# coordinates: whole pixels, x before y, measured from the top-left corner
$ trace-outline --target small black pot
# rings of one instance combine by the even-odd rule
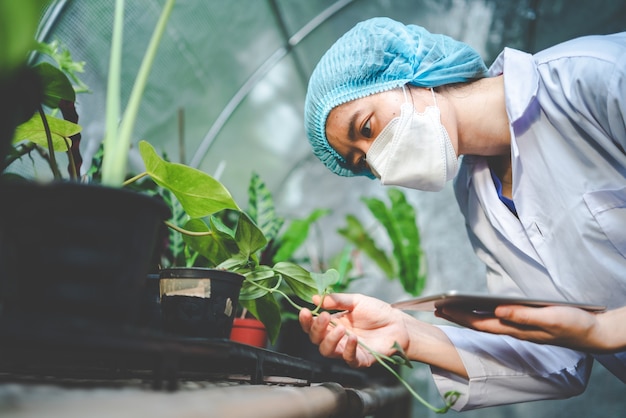
[[[138,317],[142,293],[147,275],[155,257],[157,242],[165,227],[164,222],[170,215],[170,209],[161,200],[133,191],[102,186],[66,182],[42,185],[28,182],[0,183],[0,294],[2,298],[3,316],[22,318],[30,316],[45,318],[63,317],[125,325],[134,323]]]
[[[192,267],[190,268],[173,268],[161,270],[160,274],[161,282],[161,307],[163,328],[166,332],[189,337],[216,338],[229,338],[238,305],[239,293],[244,280],[244,276],[228,271],[206,268]],[[184,290],[180,290],[184,286],[178,286],[178,291],[172,290],[176,283],[185,282],[191,285]],[[194,287],[193,291],[188,289]]]

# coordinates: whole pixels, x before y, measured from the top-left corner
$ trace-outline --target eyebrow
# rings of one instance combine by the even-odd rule
[[[355,125],[357,120],[360,115],[360,111],[359,113],[358,111],[354,113],[350,119],[349,124],[347,136],[350,141],[355,141],[356,137]]]

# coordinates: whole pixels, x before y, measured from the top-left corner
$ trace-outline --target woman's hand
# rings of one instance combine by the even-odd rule
[[[496,308],[493,317],[487,317],[449,309],[436,313],[438,316],[468,327],[487,332],[501,334],[506,334],[521,339],[541,343],[558,345],[591,352],[607,352],[620,350],[626,348],[626,307],[601,313],[592,313],[578,308],[557,306],[537,308],[518,305],[503,305]]]
[[[307,333],[314,344],[319,345],[319,350],[322,355],[332,358],[342,358],[352,367],[368,367],[375,363],[375,357],[358,342],[381,355],[390,356],[397,352],[393,344],[398,344],[410,360],[418,361],[435,366],[467,378],[467,373],[458,353],[443,331],[433,325],[418,320],[378,299],[358,294],[332,294],[325,297],[322,304],[322,309],[341,312],[332,315],[327,312],[323,312],[315,318],[309,309],[301,309],[299,317],[302,328]],[[315,296],[313,303],[320,304],[320,298]]]
[[[358,294],[331,294],[324,298],[322,308],[328,310],[341,311],[332,315],[327,312],[323,312],[315,318],[309,309],[304,309],[300,311],[299,317],[302,328],[307,333],[314,344],[319,345],[319,350],[322,355],[333,358],[342,358],[352,367],[365,367],[370,366],[376,361],[370,353],[358,344],[359,340],[377,353],[390,356],[396,352],[393,346],[397,342],[404,351],[408,350],[410,340],[405,323],[406,315],[383,301]],[[313,301],[316,305],[320,303],[320,299],[317,295]]]

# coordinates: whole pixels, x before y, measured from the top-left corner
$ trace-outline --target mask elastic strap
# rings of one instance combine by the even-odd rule
[[[405,103],[408,103],[408,98],[407,93],[406,89],[407,90],[405,86],[407,85],[402,85],[402,90],[404,95],[405,101]]]
[[[431,91],[435,106],[438,106],[437,103],[436,97],[434,91],[435,90],[431,87],[430,89]]]

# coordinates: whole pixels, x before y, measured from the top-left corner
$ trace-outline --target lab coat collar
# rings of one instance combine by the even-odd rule
[[[497,76],[504,73],[504,84],[507,110],[510,121],[514,123],[521,118],[536,96],[538,91],[539,83],[539,75],[532,55],[525,52],[506,47],[499,55],[489,69],[489,76]]]

